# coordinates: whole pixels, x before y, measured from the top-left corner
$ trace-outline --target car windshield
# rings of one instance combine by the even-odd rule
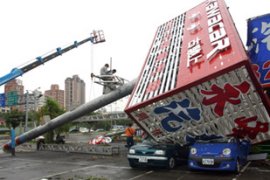
[[[154,139],[150,138],[145,138],[147,139],[144,139],[142,143],[144,144],[151,145],[157,145],[158,144]]]
[[[196,142],[203,143],[227,143],[232,142],[233,139],[231,138],[216,138],[218,139],[204,140],[199,140]]]

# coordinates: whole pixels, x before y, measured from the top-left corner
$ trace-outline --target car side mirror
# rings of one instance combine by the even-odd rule
[[[240,142],[242,143],[240,144],[247,145],[249,144],[249,141],[245,140],[241,140]]]

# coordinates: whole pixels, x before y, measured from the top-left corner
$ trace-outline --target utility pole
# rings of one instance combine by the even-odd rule
[[[26,96],[25,105],[26,103],[25,108],[26,108],[25,113],[26,113],[25,116],[25,125],[24,132],[27,132],[28,130],[28,126],[29,110],[29,90],[26,90]],[[36,92],[39,88],[40,90],[40,87],[36,88],[35,90],[31,91],[33,94],[32,93],[34,101],[33,104],[34,102],[34,109],[36,112],[36,98],[38,98],[42,96],[39,95],[38,97],[36,96]]]
[[[78,107],[72,111],[69,111],[55,118],[43,125],[37,128],[31,130],[17,137],[20,141],[17,142],[16,145],[19,145],[23,143],[39,136],[64,124],[72,121],[90,112],[92,112],[109,104],[130,94],[131,94],[132,91],[137,81],[138,80],[134,79],[115,90],[109,93],[96,98]],[[11,148],[11,143],[9,142],[3,145],[3,150],[7,150]]]
[[[27,89],[26,92],[26,109],[25,122],[25,127],[24,132],[27,132],[28,126],[28,107],[29,103],[28,105],[29,100],[28,102],[29,98],[29,93]]]

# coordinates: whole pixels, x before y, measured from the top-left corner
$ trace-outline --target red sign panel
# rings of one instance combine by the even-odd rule
[[[178,77],[177,80],[177,87],[181,87],[188,84],[214,74],[244,60],[248,59],[233,23],[226,6],[222,0],[209,0],[192,9],[186,13],[184,37],[181,54]]]
[[[180,54],[182,42],[182,36],[184,29],[185,14],[182,14],[158,27],[157,31],[145,63],[140,76],[139,81],[136,87],[129,105],[130,106],[136,105],[140,103],[144,102],[157,96],[165,93],[175,88],[177,81],[178,68],[180,60]]]
[[[197,139],[222,137],[230,135],[241,137],[246,137],[251,139],[252,143],[256,143],[268,140],[270,136],[269,127],[270,118],[269,113],[269,107],[258,81],[251,69],[250,63],[230,15],[223,0],[208,0],[187,12],[160,26],[158,29],[136,87],[125,110],[130,117],[148,134],[157,141],[168,141],[183,144],[188,144]]]

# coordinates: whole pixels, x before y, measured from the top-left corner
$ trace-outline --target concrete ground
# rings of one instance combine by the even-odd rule
[[[56,152],[46,151],[19,151],[14,158],[10,154],[2,153],[0,155],[0,180],[78,180],[147,180],[162,180],[166,179],[175,180],[180,180],[184,179],[193,180],[251,180],[255,179],[258,180],[265,180],[270,178],[270,166],[265,161],[255,162],[251,162],[246,165],[239,174],[219,172],[190,172],[185,164],[181,165],[172,170],[169,170],[161,168],[145,168],[133,169],[129,167],[127,159],[124,153],[114,156],[93,155],[77,153]]]
[[[239,174],[219,172],[215,172],[189,171],[186,164],[181,165],[172,170],[170,170],[159,168],[144,168],[134,169],[130,168],[126,156],[127,150],[124,146],[123,142],[120,144],[122,148],[119,155],[108,156],[102,155],[96,155],[77,153],[58,152],[29,150],[23,149],[21,145],[16,148],[16,156],[14,157],[1,151],[2,144],[4,144],[7,140],[0,140],[0,180],[165,180],[183,180],[185,179],[192,180],[264,180],[269,179],[270,175],[270,165],[269,161],[257,161],[249,162],[242,170]],[[70,142],[87,143],[89,136],[72,135],[74,136],[68,138]]]
[[[82,154],[59,152],[37,151],[31,152],[16,152],[16,156],[14,157],[9,154],[0,154],[0,179],[21,180],[59,179],[86,179],[92,177],[103,177],[110,178],[112,174],[109,174],[114,171],[104,171],[104,168],[111,169],[111,167],[117,167],[117,169],[122,167],[116,166],[116,164],[120,164],[129,169],[127,162],[125,157],[117,156],[118,157],[108,156],[99,156],[86,154]],[[122,175],[118,173],[114,175],[118,180],[118,177]]]

